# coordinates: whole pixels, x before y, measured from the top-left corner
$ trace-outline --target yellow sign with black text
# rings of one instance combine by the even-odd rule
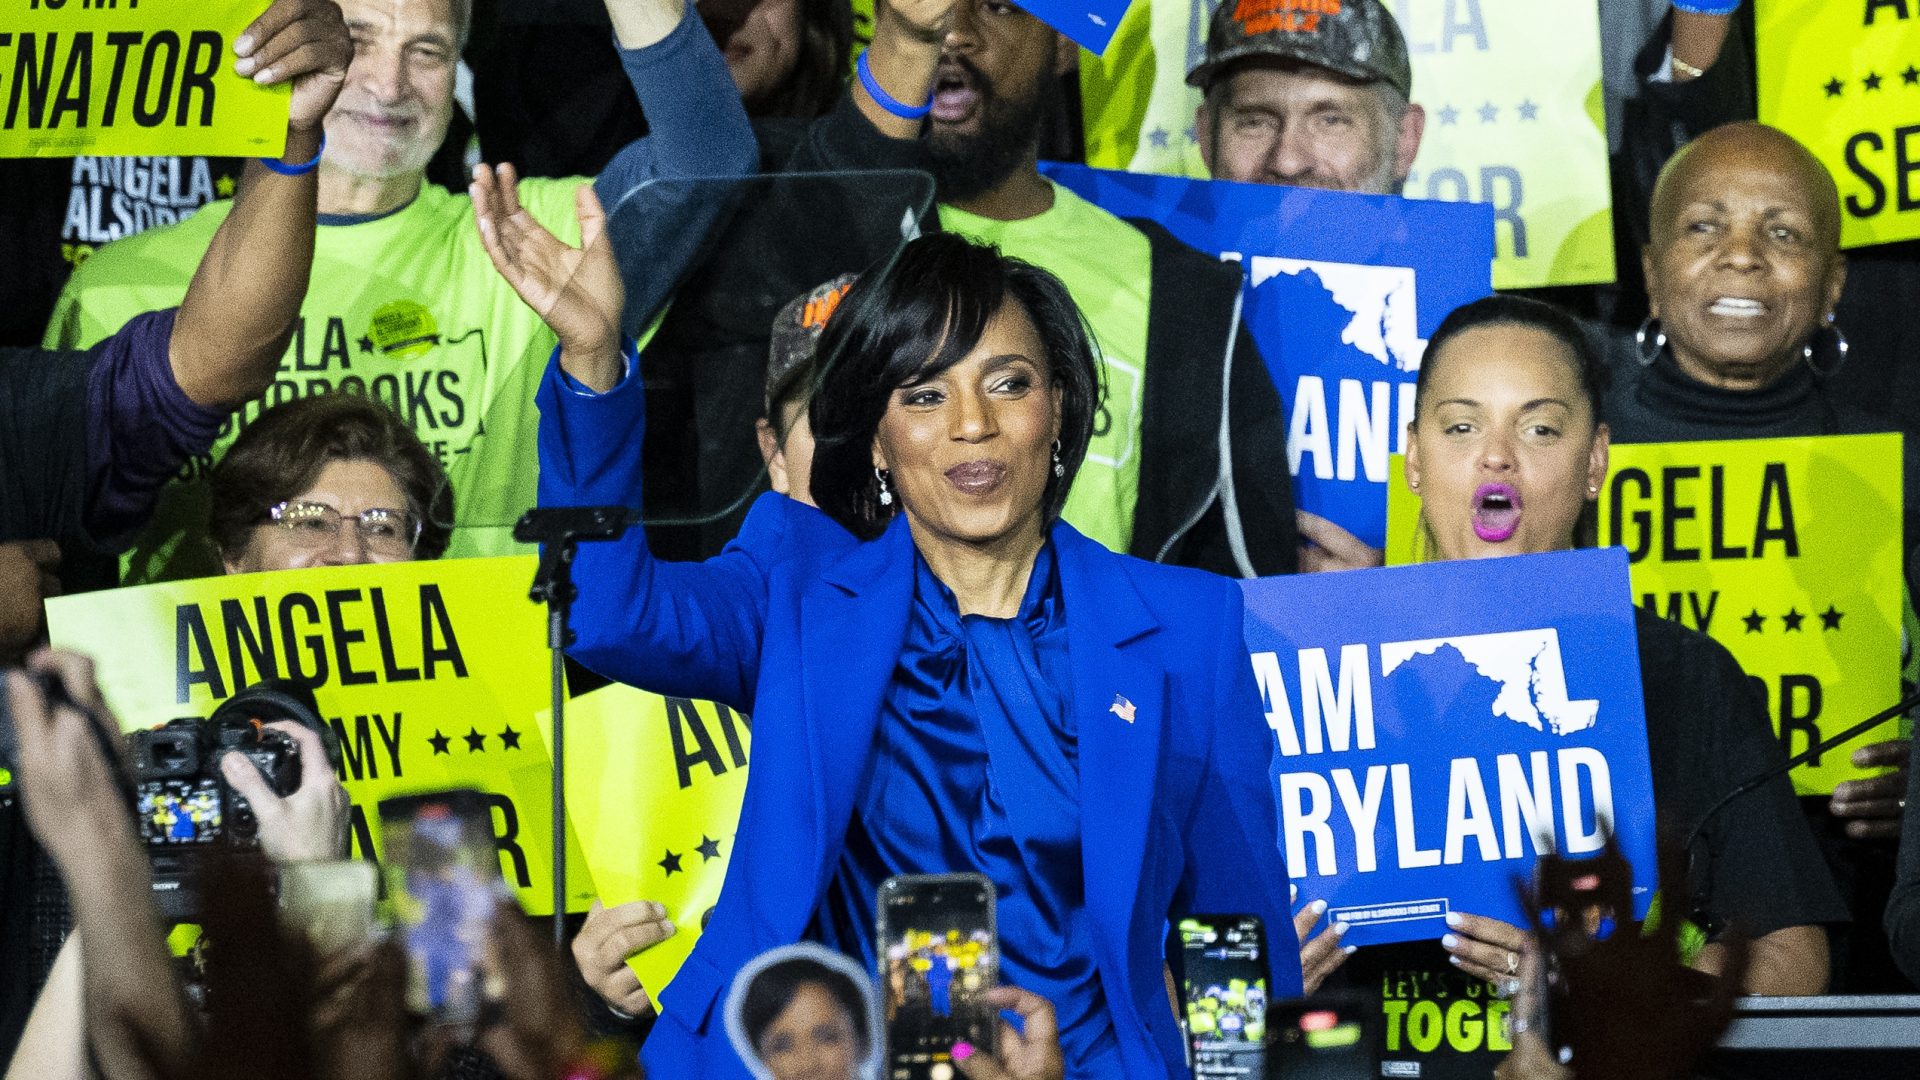
[[[1614,446],[1598,509],[1598,543],[1626,548],[1635,595],[1644,608],[1715,637],[1763,686],[1776,730],[1790,755],[1892,704],[1899,696],[1903,599],[1903,464],[1901,435],[1889,434]],[[1399,565],[1426,555],[1419,535],[1420,498],[1408,490],[1397,458],[1391,471],[1387,562]],[[1829,794],[1838,783],[1864,775],[1849,760],[1856,747],[1901,735],[1898,720],[1792,773],[1800,795]]]
[[[661,696],[617,684],[578,697],[568,703],[566,726],[566,782],[569,818],[580,837],[601,901],[609,907],[641,899],[663,904],[676,927],[674,936],[630,959],[629,965],[655,1002],[696,944],[724,881],[746,785],[750,738],[750,718],[717,704]]]
[[[352,801],[352,855],[377,857],[380,848],[377,803],[384,798],[457,787],[473,787],[490,795],[503,872],[529,914],[551,914],[551,766],[538,718],[550,695],[545,614],[525,596],[536,561],[524,556],[336,567],[207,578],[82,594],[47,601],[51,642],[92,656],[108,703],[128,730],[155,726],[177,717],[206,717],[222,700],[265,676],[309,684],[342,749],[341,779]],[[577,839],[570,834],[568,858],[569,908],[583,911],[596,893]]]
[[[1842,246],[1850,248],[1920,237],[1920,3],[1915,0],[1755,0],[1754,13],[1758,59],[1759,119],[1792,134],[1825,163],[1839,187],[1842,209]]]
[[[234,40],[265,10],[268,0],[0,0],[0,153],[0,157],[66,157],[86,155],[149,155],[277,157],[284,151],[290,96],[287,86],[263,87],[234,72]]]

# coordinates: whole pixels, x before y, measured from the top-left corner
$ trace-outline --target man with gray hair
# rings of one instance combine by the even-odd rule
[[[1425,124],[1424,109],[1410,102],[1412,77],[1405,38],[1381,0],[1223,0],[1212,17],[1205,58],[1186,79],[1206,93],[1195,120],[1201,153],[1214,179],[1399,195],[1418,151]]]

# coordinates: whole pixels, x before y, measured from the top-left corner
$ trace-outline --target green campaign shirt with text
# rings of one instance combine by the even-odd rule
[[[1107,392],[1084,463],[1064,508],[1063,517],[1078,530],[1117,553],[1129,551],[1139,484],[1142,406],[1152,268],[1150,244],[1143,233],[1063,187],[1053,183],[1054,203],[1046,212],[1018,221],[995,221],[941,204],[941,227],[1048,270],[1061,279],[1092,329],[1103,364]]]
[[[531,550],[511,541],[511,523],[536,501],[538,464],[534,394],[556,339],[494,270],[479,240],[469,198],[424,183],[417,198],[397,212],[368,221],[319,228],[310,287],[293,338],[270,389],[225,426],[211,454],[191,460],[163,492],[154,517],[123,562],[125,581],[133,583],[206,575],[221,571],[205,535],[208,469],[244,426],[273,404],[317,393],[342,391],[368,394],[394,408],[445,466],[454,488],[457,526],[448,557],[499,555]],[[76,271],[59,300],[44,340],[49,348],[84,348],[110,335],[138,313],[178,305],[212,237],[234,204],[220,200],[171,227],[155,229],[102,247]],[[523,180],[519,198],[535,218],[570,244],[580,242],[572,200],[585,178]]]

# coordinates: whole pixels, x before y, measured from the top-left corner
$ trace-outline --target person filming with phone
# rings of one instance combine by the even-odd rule
[[[1256,717],[1260,701],[1242,639],[1242,595],[1231,580],[1112,554],[1057,519],[1092,435],[1102,387],[1081,314],[1055,276],[954,235],[923,236],[858,280],[827,324],[818,352],[823,375],[808,412],[817,447],[809,475],[818,510],[778,495],[762,496],[731,547],[701,564],[656,562],[640,529],[579,551],[573,656],[598,672],[655,692],[719,701],[755,717],[755,756],[725,885],[709,929],[668,988],[642,1058],[658,1072],[685,1077],[744,1076],[714,1008],[738,970],[763,950],[810,937],[877,967],[875,896],[881,881],[900,874],[980,873],[998,885],[997,944],[1005,979],[1052,1002],[1069,1077],[1189,1075],[1164,983],[1162,937],[1168,915],[1187,910],[1254,912],[1276,930],[1275,992],[1296,996],[1301,982],[1268,771],[1273,743]],[[539,393],[542,504],[639,506],[644,388],[619,330],[623,297],[601,210],[587,192],[579,198],[584,250],[565,246],[518,208],[511,184],[483,167],[474,184],[479,225],[495,265],[561,341]],[[958,1067],[981,1076],[996,1056],[983,1050]]]

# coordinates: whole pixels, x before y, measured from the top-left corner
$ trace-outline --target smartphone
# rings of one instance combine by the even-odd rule
[[[1268,957],[1263,921],[1253,915],[1185,916],[1172,926],[1167,953],[1181,994],[1192,1069],[1196,1080],[1260,1080],[1264,1075],[1269,979]]]
[[[887,1076],[894,1080],[952,1080],[959,1075],[953,1064],[955,1050],[994,1052],[999,1012],[980,997],[1000,982],[994,885],[981,874],[901,875],[886,880],[878,891],[876,950],[887,1023]]]
[[[1268,1077],[1287,1080],[1371,1080],[1380,1075],[1373,1018],[1378,1012],[1378,1005],[1369,995],[1345,990],[1279,1003],[1268,1011]]]
[[[462,789],[386,800],[379,804],[383,856],[382,870],[397,932],[403,939],[409,960],[409,1007],[445,1025],[476,1022],[486,999],[482,959],[492,918],[500,901],[511,896],[503,879],[493,833],[490,805],[479,791]]]

